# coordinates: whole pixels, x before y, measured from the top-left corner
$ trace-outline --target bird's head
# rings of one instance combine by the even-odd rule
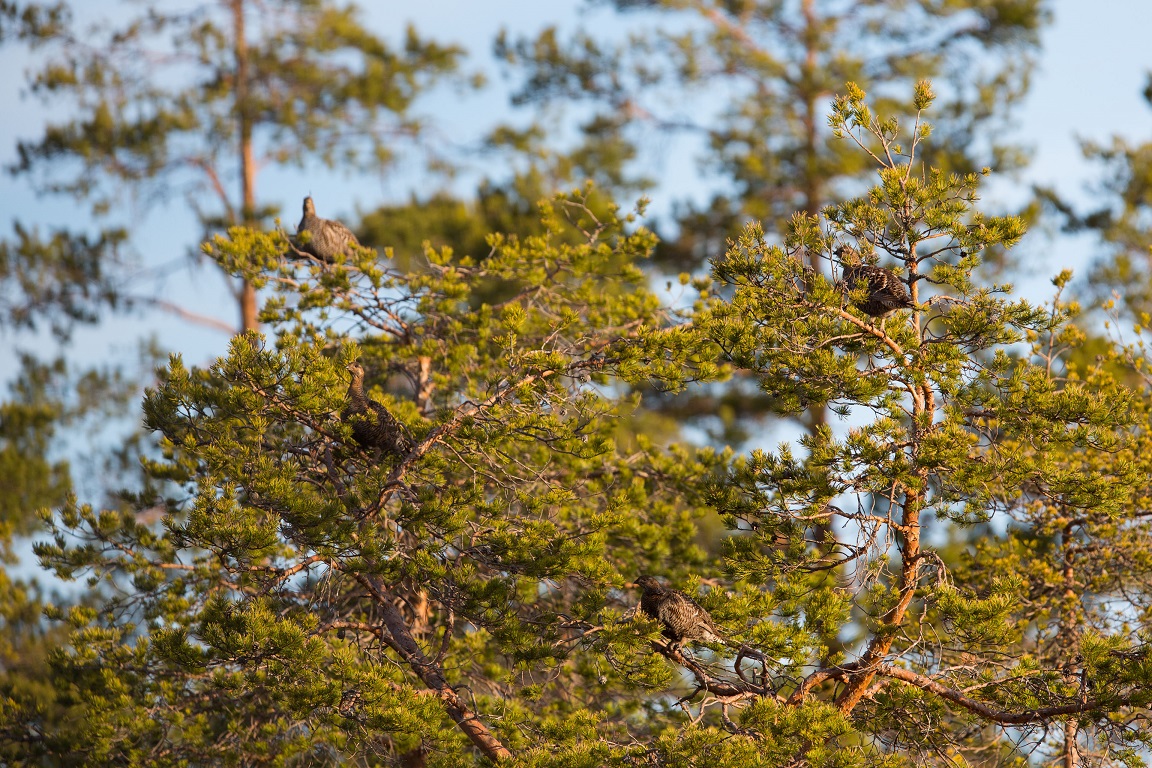
[[[634,583],[635,586],[645,591],[661,591],[665,588],[655,577],[644,575],[638,577]]]
[[[351,361],[345,368],[352,374],[353,378],[363,378],[364,374],[364,369],[358,361]]]
[[[314,202],[311,196],[306,196],[303,201],[303,212],[306,216],[310,215],[314,216],[315,214]]]

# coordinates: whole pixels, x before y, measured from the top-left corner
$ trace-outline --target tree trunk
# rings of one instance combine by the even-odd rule
[[[806,52],[800,82],[801,94],[804,104],[803,190],[802,211],[810,216],[818,214],[823,204],[822,180],[818,163],[818,120],[822,117],[818,112],[819,87],[816,78],[819,33],[813,0],[804,0],[802,9],[805,20],[804,41]],[[814,254],[809,254],[808,266],[817,269],[820,263]]]
[[[1076,558],[1074,532],[1075,523],[1069,523],[1064,527],[1061,538],[1061,545],[1065,566],[1063,575],[1064,581],[1064,605],[1061,615],[1057,648],[1068,657],[1080,659],[1079,626],[1079,594],[1076,583]],[[1063,768],[1076,768],[1079,762],[1077,746],[1078,722],[1074,717],[1069,717],[1064,724]],[[1065,661],[1064,668],[1065,681],[1074,685],[1078,680],[1081,685],[1080,695],[1083,700],[1087,693],[1082,669],[1078,674],[1074,665]]]
[[[254,285],[248,279],[241,279],[239,294],[239,303],[241,324],[240,328],[242,332],[259,330],[257,297]]]
[[[819,97],[816,80],[818,31],[813,0],[803,0],[802,11],[805,19],[804,40],[806,51],[800,82],[804,104],[803,121],[804,126],[802,199],[802,211],[808,215],[817,215],[823,204],[823,190],[818,165],[817,101]],[[813,537],[827,554],[835,547],[835,536],[829,521],[817,521],[813,526]],[[821,405],[808,409],[805,426],[809,434],[815,434],[828,423],[826,406]],[[817,255],[804,248],[807,264],[814,272],[820,270],[821,262]]]
[[[251,226],[255,225],[255,165],[252,138],[251,106],[249,102],[249,65],[244,13],[244,0],[231,0],[234,29],[234,50],[236,62],[235,96],[238,125],[241,189],[241,226]],[[255,288],[249,280],[242,278],[238,294],[242,332],[259,330],[257,301]]]
[[[1076,740],[1077,736],[1077,720],[1073,717],[1069,717],[1064,724],[1064,743],[1063,768],[1076,768],[1078,763],[1077,758]]]

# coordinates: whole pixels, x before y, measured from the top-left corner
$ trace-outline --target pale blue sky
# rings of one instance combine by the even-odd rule
[[[1016,203],[1031,183],[1047,184],[1083,201],[1082,188],[1094,171],[1081,159],[1076,136],[1104,140],[1116,133],[1137,141],[1152,140],[1152,113],[1140,96],[1152,60],[1146,37],[1152,26],[1152,0],[1055,0],[1055,24],[1047,30],[1041,66],[1025,108],[1020,112],[1017,138],[1035,147],[1035,163],[1018,179],[999,179],[989,190],[989,203]],[[425,103],[423,110],[438,117],[440,137],[462,144],[474,142],[503,105],[490,53],[492,37],[501,26],[528,33],[550,22],[572,21],[582,14],[580,0],[426,0],[420,3],[390,1],[364,4],[372,27],[395,39],[410,19],[422,32],[438,40],[456,42],[471,51],[469,66],[489,71],[498,95],[470,96],[446,90]],[[151,265],[161,261],[175,266],[139,280],[138,293],[162,292],[168,299],[234,323],[235,308],[214,268],[192,269],[184,257],[198,233],[184,200],[177,196],[168,206],[139,213],[137,246]],[[321,214],[349,219],[380,204],[405,199],[421,181],[411,169],[383,177],[306,176],[298,171],[267,170],[259,179],[261,200],[282,203],[289,226],[296,221],[301,196],[315,194]],[[165,347],[186,353],[190,362],[202,363],[225,351],[228,336],[218,331],[188,326],[163,314],[119,319],[80,334],[80,351],[101,355],[110,346],[127,353],[133,336],[156,332]],[[0,123],[0,163],[13,160],[17,138],[34,138],[49,115],[36,101],[20,98],[20,73],[28,64],[27,53],[16,45],[0,49],[0,106],[7,118]],[[7,235],[12,219],[49,226],[83,221],[83,209],[64,198],[36,199],[25,179],[0,176],[0,226]],[[1020,248],[1036,279],[1019,287],[1036,299],[1046,295],[1046,279],[1067,264],[1083,270],[1093,248],[1089,238],[1051,240],[1036,232]],[[661,168],[661,186],[651,194],[657,214],[695,186],[695,163],[669,141]],[[11,365],[14,349],[45,341],[0,334],[0,381],[8,378],[2,369]],[[89,1],[87,13],[118,6],[113,0]]]

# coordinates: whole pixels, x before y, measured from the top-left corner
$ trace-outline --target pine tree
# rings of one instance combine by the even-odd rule
[[[826,131],[825,104],[849,80],[878,95],[877,107],[892,115],[909,111],[907,96],[917,79],[931,78],[942,93],[939,123],[929,162],[942,170],[967,173],[988,165],[1004,172],[1025,161],[1021,150],[1002,141],[1002,127],[1025,92],[1048,13],[1044,0],[998,0],[986,3],[942,3],[923,0],[895,4],[807,0],[718,3],[707,0],[613,0],[617,23],[627,34],[608,41],[596,25],[570,33],[552,26],[533,38],[513,39],[503,34],[495,48],[522,84],[514,99],[521,104],[591,107],[595,115],[587,121],[589,139],[629,147],[609,155],[626,164],[656,130],[701,135],[707,140],[701,165],[719,176],[720,190],[703,209],[687,202],[676,218],[677,239],[664,244],[660,254],[673,268],[694,269],[725,251],[726,238],[736,236],[748,219],[759,221],[769,235],[782,235],[794,211],[817,215],[824,205],[839,200],[872,170],[859,154],[847,150]]]
[[[80,115],[48,126],[39,140],[20,143],[14,171],[36,180],[43,192],[70,194],[90,204],[93,212],[125,223],[126,190],[146,201],[169,196],[175,186],[190,185],[189,201],[207,230],[263,223],[274,211],[256,197],[257,171],[270,165],[339,164],[346,170],[389,163],[404,137],[418,137],[421,123],[409,114],[413,102],[430,84],[454,71],[461,51],[428,41],[409,28],[402,49],[398,50],[364,28],[355,9],[324,0],[279,0],[257,3],[247,0],[222,0],[186,8],[158,4],[119,23],[102,22],[83,30],[73,23],[67,4],[27,6],[21,23],[7,22],[36,48],[47,49],[44,64],[29,77],[30,92],[49,103],[74,105]],[[236,287],[241,329],[255,329],[258,309],[254,287],[242,281]]]
[[[276,342],[244,335],[211,370],[189,370],[175,359],[145,403],[148,426],[162,435],[165,454],[150,470],[173,484],[166,531],[154,531],[124,516],[77,506],[61,513],[60,530],[91,530],[101,543],[79,552],[64,538],[39,550],[62,573],[120,573],[138,586],[133,598],[71,620],[93,641],[56,660],[61,679],[78,679],[93,734],[83,753],[92,763],[113,760],[125,739],[152,756],[256,764],[298,757],[319,761],[384,752],[399,758],[419,750],[502,759],[513,752],[548,759],[555,739],[600,755],[595,717],[571,697],[576,682],[625,702],[623,677],[668,682],[660,657],[624,658],[621,669],[585,649],[611,589],[665,557],[687,565],[701,562],[691,519],[699,513],[684,492],[708,468],[683,449],[665,453],[633,435],[626,451],[615,445],[620,419],[637,407],[634,397],[600,392],[602,388],[657,376],[674,383],[695,354],[682,331],[672,330],[635,261],[648,255],[655,240],[613,213],[598,216],[579,193],[546,207],[542,236],[492,236],[493,254],[482,263],[429,249],[423,268],[404,273],[385,269],[367,252],[351,263],[317,267],[313,276],[265,310]],[[412,430],[414,448],[396,462],[380,463],[350,445],[352,428],[338,417],[347,387],[346,365],[354,357],[400,381],[391,411]],[[223,263],[257,265],[284,246],[283,237],[238,229],[210,244]],[[526,288],[496,304],[471,303],[469,293],[498,278]],[[660,632],[617,620],[612,631],[631,647]],[[356,337],[332,333],[337,317],[359,318],[370,331]],[[148,630],[144,646],[123,631],[125,620]],[[197,723],[175,743],[166,734],[186,721]],[[714,366],[699,358],[695,376],[714,376]],[[617,616],[629,607],[616,595]]]
[[[709,0],[618,0],[598,4],[597,12],[617,14],[572,31],[552,26],[531,38],[500,37],[495,50],[521,84],[514,102],[544,108],[545,119],[564,107],[584,119],[585,132],[573,155],[610,158],[616,178],[643,185],[644,161],[666,164],[672,155],[695,151],[705,197],[677,202],[671,220],[657,229],[664,236],[654,261],[662,271],[701,274],[750,221],[758,221],[769,238],[779,242],[796,210],[812,215],[866,186],[872,170],[863,155],[847,149],[828,131],[824,107],[847,80],[872,92],[883,112],[911,119],[912,107],[907,98],[918,78],[933,79],[941,93],[937,134],[926,159],[940,170],[968,173],[989,165],[1002,173],[1025,163],[1025,153],[1004,140],[1004,128],[1026,91],[1048,12],[1045,0],[997,0],[983,3],[918,1],[895,3],[812,0],[720,2]],[[738,444],[772,428],[773,417],[788,406],[739,375],[727,383],[675,398],[652,396],[673,418],[690,424],[722,444]],[[826,411],[814,407],[802,414],[807,427],[816,431],[825,421]],[[601,31],[606,24],[618,25],[621,34],[610,37]],[[660,146],[667,156],[655,158],[645,147]],[[552,147],[562,157],[570,146]]]
[[[688,310],[663,307],[636,262],[652,253],[655,237],[627,217],[595,211],[579,191],[543,206],[542,235],[493,234],[485,260],[429,248],[419,269],[385,269],[370,253],[302,275],[280,260],[285,235],[238,228],[206,245],[218,259],[283,294],[265,308],[270,337],[244,334],[209,369],[190,368],[174,357],[143,404],[147,425],[162,438],[163,455],[148,465],[168,513],[162,528],[123,513],[67,504],[54,521],[57,536],[37,552],[62,577],[86,576],[122,587],[96,608],[53,613],[73,630],[69,649],[52,657],[53,680],[84,728],[34,732],[36,749],[99,764],[418,762],[434,764],[808,766],[904,765],[1133,751],[1151,737],[1143,714],[1151,698],[1144,636],[1148,395],[1095,366],[1077,367],[1068,356],[1082,339],[1069,303],[1035,306],[973,279],[983,253],[1021,239],[1023,222],[978,211],[979,174],[951,174],[919,164],[929,126],[873,116],[854,84],[832,109],[835,133],[876,163],[880,182],[863,197],[793,220],[785,247],[769,245],[753,225],[717,264]],[[776,450],[737,455],[664,444],[618,429],[644,387],[684,388],[714,381],[738,368],[795,410],[826,401],[845,418]],[[799,248],[826,260],[842,242],[868,243],[900,263],[916,304],[905,321],[882,328],[859,315],[835,280],[808,273],[794,256]],[[352,429],[339,418],[352,359],[392,376],[390,412],[410,429],[415,447],[393,464],[348,447]],[[724,647],[668,644],[625,585],[644,573],[660,573],[724,628]],[[928,527],[945,519],[963,527],[994,523],[961,561],[934,550]],[[731,528],[721,559],[698,547],[699,521],[710,506]],[[844,525],[855,541],[805,542],[813,518]],[[495,303],[475,300],[496,279],[520,288]],[[919,112],[933,100],[924,83],[913,98]]]
[[[795,405],[824,400],[850,422],[735,462],[727,479],[715,484],[712,501],[737,533],[730,539],[726,565],[756,591],[771,586],[772,610],[793,632],[762,618],[748,640],[784,660],[775,704],[748,707],[740,726],[772,729],[776,710],[819,701],[872,744],[922,761],[950,753],[972,762],[1035,752],[1052,756],[1126,750],[1145,739],[1144,724],[1130,730],[1116,723],[1140,721],[1147,698],[1132,667],[1119,673],[1119,661],[1145,658],[1142,631],[1125,626],[1130,590],[1142,591],[1142,567],[1106,576],[1144,534],[1141,469],[1135,464],[1147,392],[1129,389],[1099,364],[1079,369],[1067,360],[1085,335],[1070,324],[1076,308],[1057,299],[1049,309],[999,297],[1006,287],[979,287],[972,277],[983,253],[995,246],[1010,247],[1024,234],[1020,219],[984,216],[975,209],[979,177],[924,169],[916,162],[929,129],[920,122],[905,136],[892,118],[875,117],[852,85],[835,103],[831,122],[838,136],[851,140],[879,165],[880,183],[865,197],[825,209],[826,222],[798,214],[784,248],[769,246],[758,228],[751,227],[713,273],[733,294],[695,319],[732,361]],[[790,253],[802,248],[832,261],[837,242],[869,242],[902,263],[917,307],[907,323],[882,329],[848,311],[835,283],[808,275]],[[968,528],[994,522],[959,563],[932,546],[926,532],[936,520]],[[830,551],[802,538],[814,518],[852,533]],[[1087,543],[1108,552],[1100,566],[1084,561]],[[919,110],[928,107],[932,93],[922,84],[915,95]],[[820,739],[807,738],[801,751],[816,753]],[[846,566],[849,586],[835,574]],[[781,534],[794,543],[781,552]]]

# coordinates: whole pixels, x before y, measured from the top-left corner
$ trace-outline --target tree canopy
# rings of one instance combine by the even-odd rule
[[[620,178],[645,183],[644,166],[634,162],[657,133],[677,134],[699,139],[698,172],[706,201],[682,201],[657,256],[675,269],[695,268],[716,257],[749,220],[758,220],[770,235],[781,235],[795,210],[816,215],[824,205],[858,195],[873,170],[863,157],[836,141],[826,127],[827,104],[848,80],[869,90],[877,107],[892,115],[908,111],[911,88],[918,79],[932,78],[939,93],[937,132],[928,160],[940,170],[968,173],[988,165],[1004,173],[1026,162],[1026,151],[1006,140],[1004,129],[1027,88],[1042,30],[1051,17],[1044,0],[995,0],[981,3],[920,0],[899,3],[750,0],[723,3],[708,0],[614,0],[593,5],[616,11],[611,35],[602,16],[574,31],[556,24],[533,36],[501,35],[495,48],[520,86],[513,101],[573,112],[581,120],[582,138],[570,152],[576,164],[591,162],[605,182],[608,167]],[[677,143],[677,155],[692,150],[693,143]],[[551,143],[559,151],[567,131]]]
[[[418,262],[403,270],[365,248],[328,263],[287,259],[284,233],[237,226],[204,244],[220,266],[271,294],[260,318],[268,332],[237,335],[226,354],[202,369],[172,357],[142,405],[160,452],[146,462],[150,487],[115,510],[70,501],[44,517],[53,534],[36,552],[61,579],[87,578],[99,599],[50,612],[71,634],[48,658],[47,697],[8,688],[0,702],[0,740],[11,762],[110,765],[262,764],[831,766],[1000,763],[1037,754],[1075,766],[1093,760],[1139,764],[1148,731],[1147,573],[1148,385],[1123,374],[1135,351],[1114,346],[1098,362],[1082,363],[1076,305],[1062,299],[1063,273],[1050,303],[1037,306],[977,277],[982,253],[1018,243],[1024,222],[979,209],[980,172],[956,173],[924,165],[933,93],[918,82],[906,120],[871,108],[852,82],[830,110],[835,138],[873,165],[875,184],[858,197],[792,218],[779,245],[749,224],[705,278],[687,278],[677,301],[651,288],[642,266],[657,244],[641,218],[578,188],[542,203],[532,232],[490,232],[482,259],[429,245]],[[821,428],[771,449],[723,452],[644,432],[642,391],[699,388],[741,372],[791,411],[828,407],[835,416]],[[724,642],[672,644],[637,606],[636,578],[657,575],[708,610]],[[363,365],[367,393],[404,424],[413,441],[404,455],[385,456],[357,444],[343,411],[351,361]],[[907,280],[914,305],[880,322],[855,308],[859,286],[840,283],[834,252],[843,245]],[[950,525],[979,533],[962,547],[937,534]],[[836,537],[811,541],[814,520]]]
[[[113,222],[108,235],[90,246],[71,250],[83,259],[60,270],[61,283],[89,293],[92,275],[105,278],[121,299],[147,303],[150,297],[133,296],[125,276],[113,274],[110,247],[122,241],[128,226],[126,189],[146,206],[183,191],[206,230],[267,220],[276,210],[257,198],[257,172],[270,166],[340,165],[344,170],[385,168],[402,146],[420,136],[425,127],[413,110],[413,102],[434,83],[456,72],[461,50],[425,39],[410,26],[398,47],[368,31],[354,6],[320,0],[224,0],[209,3],[154,3],[121,22],[103,18],[91,23],[77,20],[68,4],[4,4],[4,21],[13,35],[46,52],[43,64],[29,76],[29,92],[49,103],[73,106],[68,118],[48,125],[39,139],[20,142],[12,171],[33,178],[42,192],[73,195]],[[20,247],[5,247],[0,277],[36,297],[19,277],[31,265],[54,266],[54,240],[32,248],[28,234],[18,231]],[[258,306],[252,286],[242,282],[237,287],[241,329],[255,329]]]
[[[1091,280],[1108,316],[1083,312],[1068,270],[1038,299],[999,282],[1029,224],[981,200],[985,184],[1028,159],[1004,134],[1027,87],[1051,3],[1044,0],[587,1],[580,26],[498,36],[494,46],[519,108],[480,147],[488,170],[471,197],[444,185],[457,170],[417,108],[423,93],[460,77],[464,51],[397,22],[391,36],[373,31],[355,5],[325,0],[150,2],[104,19],[80,3],[0,1],[0,44],[32,48],[27,93],[58,109],[37,135],[18,144],[12,173],[40,193],[69,195],[95,216],[38,229],[19,219],[0,249],[0,332],[20,343],[0,418],[0,765],[682,766],[1144,765],[1151,750],[1149,629],[1152,376],[1143,332],[1148,316],[1147,147],[1122,138],[1084,148],[1104,165],[1103,197],[1086,213],[1042,189],[1069,229],[1098,232],[1105,249]],[[256,173],[264,166],[378,175],[409,149],[428,153],[440,175],[419,178],[408,197],[304,238],[291,236],[301,188],[284,223]],[[199,260],[225,276],[241,307],[238,327],[168,304],[133,281],[140,213],[157,201],[183,202],[198,223]],[[223,327],[232,342],[204,360],[143,346],[139,362],[89,361],[81,329],[146,303]],[[655,186],[686,145],[697,153],[696,194],[657,219],[631,197]],[[41,572],[16,558],[33,541]],[[191,245],[169,236],[164,253]]]

